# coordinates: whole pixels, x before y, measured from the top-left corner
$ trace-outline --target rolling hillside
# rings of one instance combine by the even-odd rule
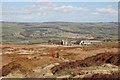
[[[96,38],[98,37],[104,39],[109,39],[109,38],[113,39],[117,39],[118,33],[118,27],[117,23],[112,22],[106,23],[84,23],[62,22],[48,22],[34,23],[12,22],[1,22],[2,24],[2,38],[3,43],[17,44],[26,43],[45,43],[49,41],[47,40],[54,39],[63,39],[72,40],[84,38],[88,39],[89,38]]]

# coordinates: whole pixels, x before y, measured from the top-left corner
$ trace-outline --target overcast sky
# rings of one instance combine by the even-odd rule
[[[56,21],[73,22],[117,22],[118,20],[118,3],[116,2],[3,2],[2,5],[2,19],[0,19],[2,21],[6,21],[23,22],[41,22]],[[113,0],[115,1],[117,0]]]

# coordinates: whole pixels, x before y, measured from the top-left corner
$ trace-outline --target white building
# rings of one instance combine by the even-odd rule
[[[89,41],[82,41],[78,44],[81,45],[90,45],[92,43]]]
[[[68,44],[67,40],[62,40],[63,45],[68,45]]]
[[[95,44],[98,43],[96,44],[101,44],[101,41],[95,40],[83,40],[78,44],[81,45],[86,45]]]

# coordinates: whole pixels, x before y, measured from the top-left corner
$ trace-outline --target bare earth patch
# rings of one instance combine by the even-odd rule
[[[118,46],[68,46],[50,45],[11,45],[7,44],[1,46],[2,51],[2,55],[0,55],[1,58],[2,56],[2,65],[0,66],[2,73],[2,77],[17,77],[26,78],[24,77],[41,78],[39,77],[47,78],[45,77],[52,78],[75,78],[98,77],[102,76],[113,77],[109,75],[111,75],[118,74],[118,70],[119,62],[118,64],[119,55],[117,54],[118,52]],[[60,57],[58,58],[54,58],[50,55],[53,53],[59,53]]]

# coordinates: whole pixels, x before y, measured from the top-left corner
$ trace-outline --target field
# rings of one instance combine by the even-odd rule
[[[86,78],[118,78],[119,75],[120,77],[120,73],[118,69],[120,65],[119,60],[120,57],[118,49],[119,49],[118,42],[118,27],[117,23],[113,22],[100,23],[91,23],[59,22],[52,22],[30,23],[10,22],[1,22],[2,24],[2,39],[1,43],[0,48],[2,52],[0,54],[0,62],[3,62],[0,66],[1,79],[2,78],[82,78],[83,80]],[[82,40],[85,44],[84,40],[93,41],[91,42],[95,44],[90,44],[88,43],[87,45],[83,44],[79,44]],[[62,40],[68,42],[68,45],[62,44],[60,44]],[[57,57],[51,56],[54,54],[58,54]],[[56,44],[51,44],[48,42],[52,42],[53,39],[53,43],[56,43]]]
[[[10,22],[2,22],[2,43],[7,44],[47,44],[48,40],[54,39],[61,40],[70,40],[68,41],[74,40],[87,39],[91,38],[104,39],[111,39],[113,40],[118,39],[118,24],[114,22],[98,23],[85,23],[61,22],[53,22],[29,23]]]
[[[1,46],[2,50],[2,65],[0,66],[2,69],[2,77],[6,78],[7,77],[13,78],[17,77],[23,78],[27,77],[28,78],[84,78],[102,78],[100,77],[109,78],[117,78],[119,74],[118,70],[118,66],[120,65],[118,62],[119,54],[117,54],[118,52],[118,46],[69,46],[51,45],[37,45],[39,44],[31,45],[13,45],[7,44]],[[50,55],[53,53],[56,53],[57,51],[60,55],[60,57],[58,58],[54,58]]]

